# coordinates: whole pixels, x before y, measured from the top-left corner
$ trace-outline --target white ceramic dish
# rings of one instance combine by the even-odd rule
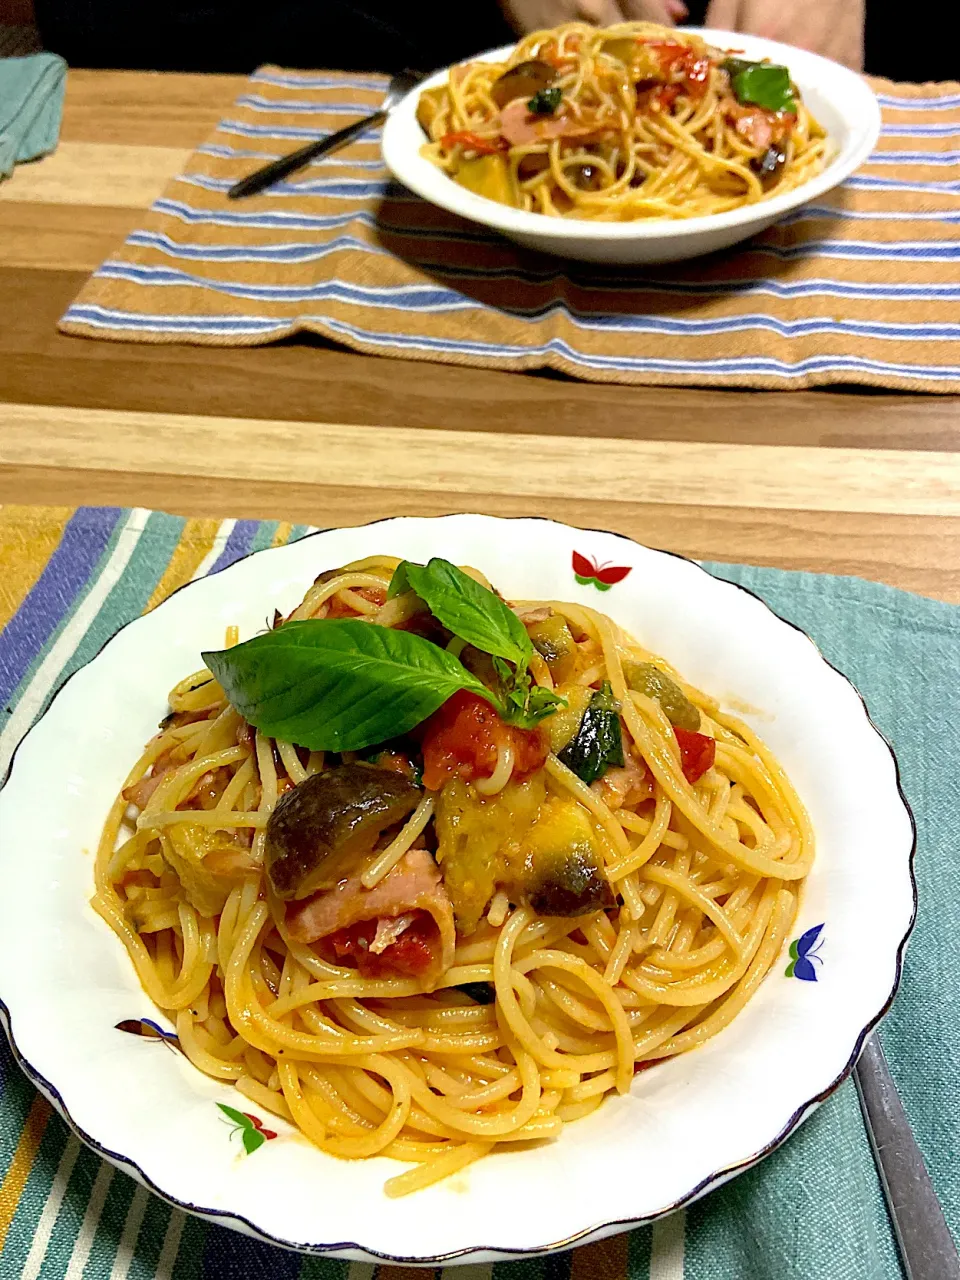
[[[425,136],[414,115],[420,91],[446,82],[447,70],[436,73],[405,98],[389,116],[383,132],[383,157],[393,176],[421,197],[458,215],[491,228],[526,247],[568,258],[615,264],[660,263],[698,256],[735,244],[765,229],[786,213],[822,195],[846,179],[866,159],[876,144],[880,128],[880,110],[873,92],[859,75],[818,55],[766,39],[720,31],[689,28],[717,46],[739,51],[752,60],[765,58],[786,65],[809,107],[828,133],[834,152],[821,175],[796,189],[749,206],[721,214],[679,221],[661,219],[624,223],[606,223],[552,218],[509,208],[460,187],[420,154]],[[503,61],[513,49],[509,46],[479,56],[488,60]]]
[[[116,635],[94,661],[71,679],[21,746],[0,801],[0,1004],[21,1066],[91,1146],[172,1202],[257,1237],[310,1252],[423,1263],[487,1261],[562,1248],[617,1232],[694,1199],[772,1151],[851,1070],[865,1038],[892,1000],[915,907],[912,819],[898,786],[896,763],[852,686],[825,662],[809,639],[746,591],[713,578],[693,563],[616,536],[535,519],[510,521],[469,515],[399,520],[325,533],[253,556],[190,586]],[[422,560],[435,552],[482,568],[508,596],[577,599],[599,606],[706,690],[757,709],[750,717],[789,771],[814,820],[819,850],[792,936],[822,923],[815,982],[786,976],[783,954],[753,1000],[727,1029],[702,1048],[636,1076],[632,1092],[567,1128],[557,1144],[490,1156],[456,1177],[400,1202],[386,1199],[382,1182],[401,1166],[385,1158],[347,1163],[327,1156],[262,1111],[259,1118],[279,1135],[249,1156],[229,1135],[215,1102],[259,1112],[231,1088],[200,1075],[179,1053],[114,1028],[122,1019],[161,1018],[143,993],[122,946],[87,905],[99,828],[124,775],[165,710],[165,691],[196,666],[201,648],[218,646],[230,622],[249,637],[272,607],[290,608],[319,571],[379,550]],[[572,552],[632,568],[625,580],[603,595],[573,579]]]

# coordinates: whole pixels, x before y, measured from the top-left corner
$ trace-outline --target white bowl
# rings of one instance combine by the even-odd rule
[[[499,1260],[600,1239],[687,1203],[772,1151],[850,1071],[869,1032],[891,1003],[915,909],[912,820],[898,787],[896,763],[851,684],[826,663],[810,640],[747,591],[712,577],[694,564],[614,535],[533,519],[511,520],[465,515],[430,519],[401,519],[319,534],[293,545],[261,552],[190,586],[119,632],[64,688],[19,748],[0,806],[0,1004],[19,1063],[88,1144],[170,1202],[259,1238],[312,1253],[428,1264]],[[123,946],[91,909],[92,853],[116,790],[165,710],[166,690],[199,665],[199,650],[221,645],[225,624],[238,624],[243,638],[257,631],[274,605],[289,610],[319,571],[380,551],[423,560],[436,552],[483,569],[508,596],[569,599],[599,606],[703,688],[742,707],[785,766],[811,813],[818,850],[791,937],[823,924],[816,982],[787,977],[784,953],[745,1009],[707,1045],[637,1075],[630,1093],[566,1128],[556,1143],[491,1155],[455,1177],[400,1201],[386,1199],[382,1183],[403,1167],[391,1160],[338,1161],[163,1046],[114,1029],[122,1019],[152,1018],[169,1026],[144,994]],[[215,1102],[257,1113],[279,1136],[248,1156],[229,1134]],[[574,580],[572,552],[632,568],[625,580],[604,594]]]
[[[568,258],[614,264],[659,263],[690,258],[733,245],[765,229],[784,214],[831,190],[861,165],[876,145],[881,123],[880,109],[872,90],[858,74],[813,53],[762,38],[714,30],[686,28],[719,47],[732,49],[752,59],[766,58],[787,66],[807,105],[827,131],[833,152],[823,172],[811,181],[783,194],[729,212],[684,220],[656,219],[617,223],[557,218],[511,209],[461,187],[420,154],[425,138],[415,114],[420,91],[445,83],[449,71],[437,72],[414,90],[391,112],[383,130],[382,157],[395,178],[421,197],[453,213],[491,228],[526,247]],[[504,61],[513,50],[512,45],[477,56],[483,60]]]

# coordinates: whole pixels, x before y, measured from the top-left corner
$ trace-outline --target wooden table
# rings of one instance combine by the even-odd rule
[[[476,510],[505,515],[534,513],[624,532],[648,543],[694,556],[861,575],[960,603],[960,399],[854,392],[751,393],[627,388],[362,356],[313,340],[249,349],[125,345],[60,336],[54,325],[89,273],[112,251],[213,126],[244,83],[238,78],[74,71],[70,74],[61,144],[55,155],[19,170],[0,190],[0,502],[147,505],[186,514],[274,517],[331,526],[398,514]]]

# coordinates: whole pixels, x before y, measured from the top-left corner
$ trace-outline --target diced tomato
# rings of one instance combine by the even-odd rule
[[[547,736],[539,729],[525,730],[506,724],[487,700],[469,691],[461,690],[447,701],[421,728],[424,762],[423,781],[426,788],[437,791],[450,777],[459,776],[468,781],[492,775],[496,767],[501,743],[509,742],[513,747],[515,760],[513,777],[520,782],[542,767],[548,753]]]
[[[709,80],[710,62],[708,57],[698,54],[692,47],[674,42],[646,41],[646,46],[654,51],[660,63],[662,73],[671,79],[671,88],[677,87],[677,94],[668,101],[662,98],[656,99],[662,107],[669,106],[681,91],[696,101],[704,95]]]
[[[501,137],[489,138],[483,137],[471,131],[450,132],[441,138],[441,145],[447,149],[459,144],[466,150],[475,152],[480,155],[491,155],[507,149],[507,144]]]
[[[678,84],[668,84],[654,91],[650,105],[654,110],[670,110],[682,92],[682,86]]]
[[[694,784],[714,765],[716,754],[716,741],[707,735],[674,726],[674,733],[680,746],[682,770],[687,781]]]
[[[330,600],[327,618],[331,619],[357,616],[358,612],[347,603],[343,602],[338,593]],[[362,587],[352,589],[359,596],[371,603],[381,606],[386,602],[386,588],[376,588]]]
[[[377,931],[377,920],[362,921],[323,938],[316,945],[322,954],[333,963],[354,962],[361,977],[421,976],[433,964],[439,945],[439,938],[436,923],[428,912],[417,912],[417,918],[395,941],[377,955],[369,950]]]
[[[415,776],[415,772],[412,762],[406,754],[398,751],[383,751],[373,762],[377,768],[394,772],[408,779],[412,780]]]

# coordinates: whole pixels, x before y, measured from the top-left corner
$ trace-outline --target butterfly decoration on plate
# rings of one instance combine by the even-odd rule
[[[824,940],[822,934],[825,925],[821,923],[809,929],[798,938],[792,941],[789,949],[790,961],[785,971],[786,977],[795,977],[803,981],[812,982],[817,981],[816,965],[823,963],[819,953]]]
[[[242,1143],[246,1153],[251,1154],[266,1142],[279,1136],[276,1132],[264,1127],[260,1118],[251,1113],[244,1113],[223,1103],[216,1103],[217,1107],[227,1118],[231,1125],[231,1139],[238,1131],[242,1136]]]
[[[173,1050],[182,1052],[178,1036],[175,1032],[165,1029],[156,1022],[148,1018],[124,1019],[115,1025],[115,1029],[149,1040],[162,1042]]]
[[[607,591],[614,585],[622,581],[631,571],[632,566],[614,566],[608,562],[600,563],[573,550],[572,557],[572,567],[577,582],[582,585],[593,584],[599,591]]]

